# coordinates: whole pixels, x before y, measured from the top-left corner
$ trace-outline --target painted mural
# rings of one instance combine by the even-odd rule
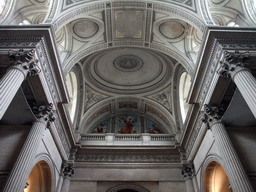
[[[110,133],[110,122],[108,118],[107,120],[105,120],[99,124],[94,128],[92,133],[96,133],[103,134]]]
[[[102,114],[107,112],[110,111],[110,105],[107,105],[99,109],[92,114],[87,121],[87,124],[90,124],[92,120],[96,118]]]
[[[169,123],[163,114],[159,111],[153,107],[148,105],[147,104],[146,110],[147,108],[147,111],[155,115],[161,119],[168,125],[169,125]]]
[[[118,118],[118,133],[123,134],[134,134],[139,133],[138,128],[138,116],[134,115],[130,114],[132,115],[120,115]]]
[[[146,120],[146,132],[152,134],[163,134],[164,133],[161,128],[160,128],[154,123],[147,119]]]

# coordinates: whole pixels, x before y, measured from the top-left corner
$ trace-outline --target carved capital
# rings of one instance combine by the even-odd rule
[[[53,122],[55,120],[55,116],[54,112],[55,113],[53,109],[53,105],[51,102],[50,104],[42,105],[34,104],[33,108],[33,112],[35,116],[39,119],[41,119],[47,123],[47,129],[50,125],[52,121]]]
[[[230,78],[235,72],[241,69],[244,69],[247,64],[248,64],[249,58],[249,52],[240,53],[239,51],[235,51],[234,53],[230,53],[226,51],[224,53],[224,60],[220,62],[220,67],[217,73],[221,76]]]
[[[204,108],[202,121],[207,124],[207,128],[210,129],[210,124],[220,120],[224,112],[224,109],[223,108],[219,108],[215,106],[211,106],[207,104],[204,104]]]
[[[20,65],[22,69],[27,70],[29,76],[33,76],[36,75],[41,71],[38,66],[38,61],[39,60],[35,59],[35,50],[25,51],[22,49],[21,49],[18,51],[9,50],[8,55],[9,55],[9,59],[12,64],[12,65],[17,66],[15,65]]]
[[[181,172],[184,178],[186,179],[190,179],[194,176],[195,172],[194,166],[193,162],[188,162],[188,163],[183,165],[182,172]]]
[[[65,161],[62,163],[62,171],[61,171],[64,177],[71,177],[74,173],[74,168],[72,164]]]

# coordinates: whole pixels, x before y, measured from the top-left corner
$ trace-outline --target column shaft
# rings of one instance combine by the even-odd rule
[[[70,177],[68,176],[66,177],[64,177],[63,181],[62,188],[61,192],[68,192],[69,191],[70,183]]]
[[[215,140],[216,144],[218,147],[220,154],[223,159],[227,173],[233,192],[252,192],[254,191],[251,185],[247,175],[242,165],[234,148],[226,130],[224,126],[221,122],[215,122],[211,127]]]
[[[44,132],[46,128],[46,122],[42,121],[39,119],[34,122],[34,123],[27,137],[23,147],[10,174],[4,189],[4,192],[23,192],[24,188],[32,167],[31,167],[34,156],[35,157],[38,147],[39,142],[42,137]]]
[[[248,105],[254,116],[256,119],[256,80],[249,70],[241,70],[238,72],[232,77],[240,92]]]
[[[15,66],[10,68],[0,81],[0,120],[1,120],[6,111],[21,85],[24,80],[25,79],[28,72],[28,71],[25,70],[21,68],[20,64],[19,66]]]
[[[192,181],[191,177],[190,179],[189,177],[185,182],[187,190],[187,192],[195,192],[194,187]]]

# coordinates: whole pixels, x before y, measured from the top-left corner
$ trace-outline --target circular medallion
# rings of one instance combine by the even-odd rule
[[[185,26],[183,25],[178,21],[174,20],[175,21],[168,21],[163,23],[159,26],[159,30],[162,35],[166,37],[171,39],[175,39],[180,37],[184,34],[185,30]]]
[[[115,58],[114,64],[116,68],[122,71],[131,72],[138,70],[143,64],[142,60],[140,58],[133,55],[123,55],[125,56],[121,56],[116,59]]]
[[[87,20],[83,19],[85,20],[81,20],[75,23],[73,27],[74,33],[78,36],[82,38],[87,38],[91,37],[96,34],[99,28],[99,27],[95,22]]]

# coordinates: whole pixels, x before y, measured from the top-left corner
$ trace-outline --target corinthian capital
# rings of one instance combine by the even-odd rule
[[[65,160],[62,164],[62,173],[64,177],[71,177],[74,173],[74,168],[72,164],[71,163],[67,163]]]
[[[204,108],[202,121],[207,124],[207,128],[210,129],[210,124],[216,121],[219,121],[221,118],[224,112],[224,109],[223,108],[219,108],[215,106],[211,106],[207,104],[204,104]]]
[[[33,108],[33,112],[35,116],[39,119],[40,119],[44,120],[47,124],[47,127],[49,127],[51,122],[53,122],[55,120],[55,116],[53,108],[53,104],[51,102],[50,104],[42,105],[37,105],[35,104]]]
[[[232,73],[233,73],[238,70],[244,67],[248,64],[249,56],[249,52],[240,53],[239,51],[234,51],[236,52],[232,53],[225,51],[224,54],[224,60],[220,62],[220,67],[218,71],[218,74],[221,76],[227,77],[231,77]]]
[[[9,55],[9,59],[12,64],[12,65],[17,66],[15,65],[20,65],[22,69],[27,70],[28,70],[28,75],[30,76],[37,75],[40,71],[39,67],[38,66],[38,61],[39,60],[35,59],[35,50],[25,51],[22,49],[21,49],[18,51],[9,50],[8,55]]]
[[[191,179],[191,177],[193,177],[195,172],[194,167],[194,166],[193,162],[189,162],[189,163],[183,165],[182,172],[183,177],[186,179]]]

